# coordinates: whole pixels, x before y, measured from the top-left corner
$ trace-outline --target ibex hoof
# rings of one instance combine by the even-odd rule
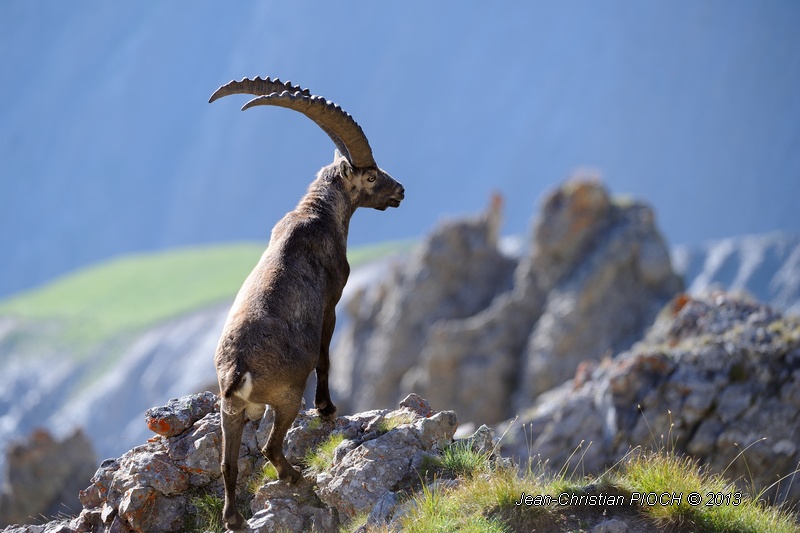
[[[335,415],[337,408],[332,402],[328,402],[321,408],[317,406],[317,411],[320,416],[326,421],[331,421],[335,419]]]
[[[243,530],[245,525],[245,521],[241,514],[236,510],[234,510],[233,513],[224,512],[224,519],[225,527],[227,531],[239,531]]]
[[[302,479],[302,475],[299,471],[292,467],[288,467],[286,471],[279,473],[279,479],[284,482],[290,484],[295,484]]]

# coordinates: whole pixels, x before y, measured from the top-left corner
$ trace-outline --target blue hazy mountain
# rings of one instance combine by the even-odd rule
[[[653,203],[669,242],[689,244],[738,234],[800,230],[800,7],[797,2],[702,1],[698,2],[364,2],[52,2],[12,0],[0,4],[0,296],[8,295],[89,263],[122,253],[209,242],[267,239],[272,225],[295,204],[318,169],[332,160],[333,146],[322,131],[302,116],[276,107],[238,111],[245,98],[229,97],[209,105],[206,100],[216,87],[236,77],[263,75],[286,77],[341,104],[365,129],[380,165],[405,184],[408,197],[399,210],[357,213],[351,225],[351,245],[423,235],[442,216],[477,211],[495,189],[506,197],[506,233],[524,233],[540,196],[578,168],[596,169],[614,192],[630,194]]]

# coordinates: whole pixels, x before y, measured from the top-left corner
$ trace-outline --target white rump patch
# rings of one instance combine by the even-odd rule
[[[234,392],[235,395],[244,400],[248,401],[253,388],[252,379],[250,372],[246,372],[242,383],[239,389]]]
[[[266,405],[250,402],[250,395],[253,388],[252,377],[249,371],[244,376],[244,378],[240,387],[234,394],[246,402],[245,410],[247,418],[253,421],[260,420],[264,414],[266,409]]]

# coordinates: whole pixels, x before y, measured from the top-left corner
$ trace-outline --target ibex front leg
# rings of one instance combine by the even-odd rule
[[[330,344],[334,330],[336,318],[334,310],[327,313],[323,322],[323,327],[320,352],[316,367],[316,379],[317,379],[314,404],[318,412],[324,419],[329,420],[333,419],[337,408],[331,401],[328,382],[330,365],[330,360],[329,356]]]

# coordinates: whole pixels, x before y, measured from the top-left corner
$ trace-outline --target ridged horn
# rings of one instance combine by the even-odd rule
[[[377,167],[368,141],[362,129],[353,118],[339,106],[320,97],[312,95],[308,89],[302,89],[297,85],[275,79],[257,77],[253,79],[245,78],[239,81],[232,81],[222,86],[213,93],[209,102],[231,94],[250,94],[258,96],[243,105],[242,111],[258,105],[273,105],[288,108],[302,113],[316,123],[322,130],[326,132],[342,155],[346,157],[354,166],[361,168]]]
[[[257,77],[253,79],[245,78],[239,81],[233,80],[217,89],[212,95],[209,100],[209,104],[222,97],[234,94],[266,95],[274,92],[281,93],[285,91],[293,92],[300,92],[308,96],[311,96],[309,89],[303,89],[298,85],[292,85],[290,81],[283,82],[279,79],[272,80],[268,77],[264,79]]]
[[[368,141],[363,131],[353,117],[336,104],[320,96],[308,96],[302,93],[285,91],[284,92],[258,96],[245,104],[242,110],[261,105],[274,105],[294,110],[302,113],[312,120],[326,132],[337,145],[336,138],[340,139],[345,148],[345,154],[353,165],[358,168],[364,168],[377,167]]]

